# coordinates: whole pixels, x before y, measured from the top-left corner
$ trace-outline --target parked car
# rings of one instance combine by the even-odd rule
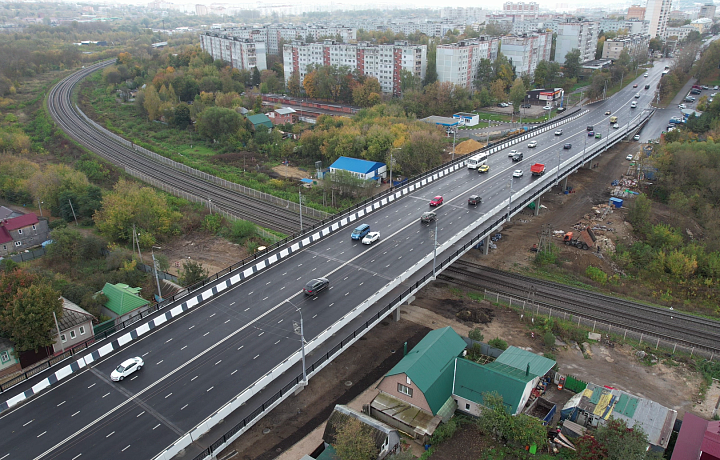
[[[636,134],[633,138],[634,141],[639,141],[640,139],[640,135],[638,134]]]
[[[523,171],[521,170],[515,170],[513,173],[513,177],[516,178],[522,177],[523,175]]]
[[[379,240],[380,236],[380,232],[370,232],[363,238],[362,243],[366,245],[370,245],[375,242]]]
[[[131,374],[140,369],[141,369],[144,364],[143,359],[139,357],[135,357],[126,360],[121,363],[118,367],[111,372],[111,381],[120,381]]]
[[[503,102],[504,103],[498,103],[497,106],[503,108],[509,107],[508,106],[508,104]]]
[[[557,129],[559,130],[556,130],[554,134],[556,135],[554,136],[559,136],[563,134],[563,130],[561,129]]]
[[[508,155],[509,157],[513,157],[515,154],[519,153],[519,151],[515,149],[514,149],[510,150],[510,151]]]
[[[441,196],[437,196],[430,200],[430,206],[437,206],[442,205],[443,201],[443,197]]]
[[[306,295],[315,295],[319,292],[329,287],[329,280],[326,278],[317,278],[311,280],[304,286],[303,291]]]
[[[685,102],[689,102],[690,103],[695,102],[695,98],[689,96],[684,99]]]
[[[646,78],[649,76],[648,73],[645,73],[644,76]]]
[[[489,165],[487,164],[481,164],[477,169],[479,174],[480,173],[485,173],[489,171]]]
[[[552,108],[552,106],[548,105],[547,105],[543,107],[543,110],[551,110]]]
[[[626,156],[626,160],[631,161],[633,160],[633,154],[629,154]]]
[[[563,149],[571,149],[571,144],[569,143],[565,143],[563,147]]]
[[[560,107],[555,110],[559,113],[563,112],[567,109],[564,107]]]
[[[531,104],[523,104],[522,103],[521,108],[530,108],[532,107]]]
[[[432,211],[427,211],[422,214],[420,219],[421,223],[429,223],[435,220],[436,220],[436,213]]]
[[[534,148],[538,145],[537,141],[533,140],[528,143],[528,148]]]
[[[714,90],[716,91],[720,89],[720,86],[716,85],[713,87],[713,91]]]
[[[710,88],[706,85],[703,85],[700,87],[704,90],[708,90]]]
[[[468,205],[472,205],[475,206],[482,203],[482,200],[480,196],[476,195],[471,195],[468,199]]]

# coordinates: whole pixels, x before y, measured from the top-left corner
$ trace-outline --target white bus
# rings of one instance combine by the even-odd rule
[[[484,153],[479,153],[471,157],[467,161],[467,165],[468,169],[477,169],[481,165],[486,163],[489,156],[487,152],[482,152]]]

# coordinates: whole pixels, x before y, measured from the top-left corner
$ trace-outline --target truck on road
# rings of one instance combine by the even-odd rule
[[[542,176],[545,172],[545,165],[543,164],[537,163],[531,166],[531,174],[534,176]]]
[[[565,245],[574,246],[579,249],[587,250],[596,247],[596,237],[589,227],[578,233],[576,238],[573,232],[568,232],[564,234],[563,241]]]

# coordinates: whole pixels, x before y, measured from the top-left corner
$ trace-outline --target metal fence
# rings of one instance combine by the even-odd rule
[[[34,249],[10,255],[5,257],[19,263],[36,259],[45,255],[46,251],[44,247],[40,247]]]
[[[642,345],[643,343],[656,349],[670,350],[674,354],[679,351],[684,352],[692,356],[696,355],[704,357],[712,361],[714,357],[715,350],[690,344],[649,333],[631,327],[598,320],[587,315],[583,315],[568,312],[564,309],[544,303],[540,304],[506,294],[484,290],[484,299],[507,305],[532,317],[541,315],[550,318],[557,318],[571,322],[579,327],[585,327],[591,332],[601,331],[618,337],[622,336],[623,340],[631,339]]]

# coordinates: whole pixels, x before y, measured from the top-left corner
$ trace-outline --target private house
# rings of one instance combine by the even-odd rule
[[[264,126],[269,130],[273,128],[273,124],[269,117],[265,114],[259,114],[255,115],[251,115],[246,117],[252,124],[254,131],[257,131],[259,127]]]
[[[383,163],[341,156],[330,167],[330,173],[333,174],[338,171],[344,171],[349,172],[355,177],[366,180],[378,180],[386,176],[387,166]]]
[[[37,246],[47,239],[49,232],[48,224],[46,219],[39,220],[33,212],[13,218],[3,219],[0,223],[0,256],[4,256]]]
[[[720,460],[720,421],[708,421],[696,416],[689,412],[686,412],[676,441],[671,460]]]
[[[148,306],[150,302],[139,296],[140,288],[134,288],[122,283],[114,284],[106,283],[101,292],[109,299],[103,308],[103,313],[115,319],[116,323],[124,321],[134,314],[138,313],[140,309]]]
[[[8,339],[0,337],[0,378],[23,370],[19,359],[15,353],[14,344]]]
[[[588,382],[585,389],[572,397],[564,406],[561,413],[561,420],[568,419],[573,422],[586,427],[590,426],[595,427],[604,423],[611,417],[625,421],[628,427],[639,426],[647,434],[651,449],[662,452],[667,448],[677,415],[677,411],[667,408],[656,402],[636,396],[608,386],[600,386]]]
[[[95,317],[74,303],[63,297],[63,311],[61,316],[57,318],[58,326],[60,333],[59,338],[56,336],[53,346],[53,354],[59,354],[94,337],[93,330],[93,321]]]
[[[294,109],[287,107],[282,107],[266,114],[274,125],[293,123],[297,121],[296,111]]]
[[[378,386],[380,392],[368,407],[371,415],[407,433],[414,433],[416,439],[423,443],[432,434],[441,421],[447,421],[454,413],[456,409],[473,416],[479,416],[483,405],[483,393],[496,392],[501,395],[509,413],[515,415],[524,411],[533,390],[547,372],[555,365],[554,361],[516,347],[507,348],[494,362],[482,365],[463,358],[466,343],[452,328],[448,327],[430,332],[385,376]]]
[[[367,415],[343,405],[336,405],[326,425],[323,437],[324,443],[331,445],[336,444],[336,436],[340,425],[349,419],[355,419],[359,421],[370,428],[378,453],[377,460],[381,460],[387,456],[396,452],[400,447],[400,436],[398,431],[390,426]]]
[[[22,214],[4,206],[0,206],[0,220],[3,220],[21,216]]]

